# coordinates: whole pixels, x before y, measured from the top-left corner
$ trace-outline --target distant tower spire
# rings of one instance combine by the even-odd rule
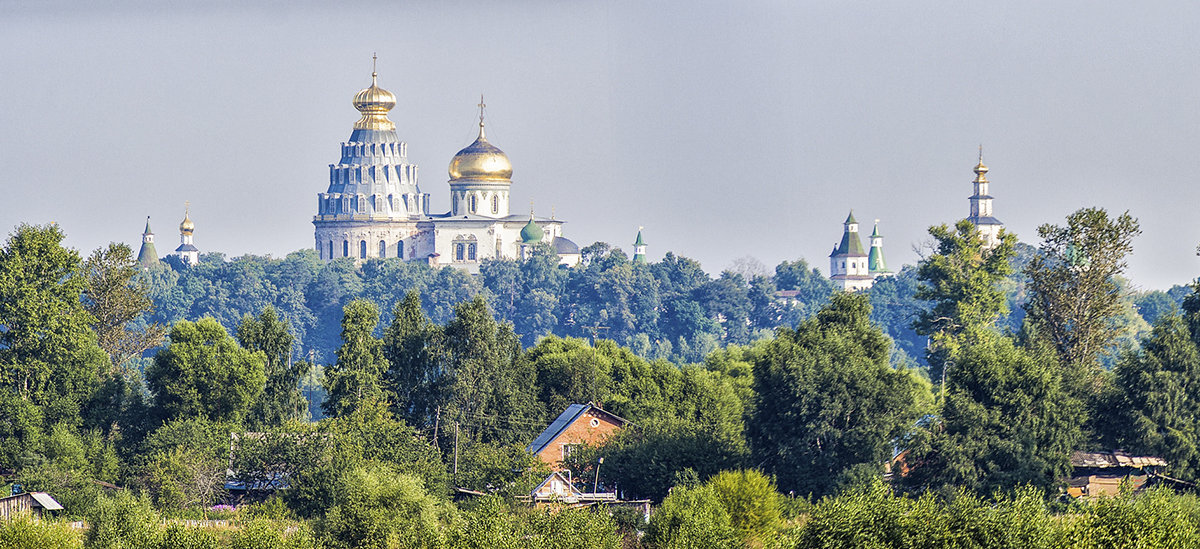
[[[485,109],[486,105],[484,101],[484,96],[481,92],[480,101],[477,105],[479,108],[479,138],[484,140],[485,136],[484,128],[485,124],[484,120],[485,116]]]
[[[377,85],[377,54],[373,51],[372,60],[372,84],[373,86]]]
[[[634,249],[633,262],[638,263],[646,263],[646,249],[647,245],[644,241],[642,232],[645,227],[639,226],[638,233],[634,244],[633,245]]]
[[[879,219],[876,218],[872,234],[870,236],[870,249],[868,257],[868,271],[871,276],[877,278],[881,276],[892,276],[891,272],[887,270],[882,247],[883,238],[878,229]]]
[[[978,228],[985,243],[985,248],[989,249],[993,248],[999,244],[999,234],[1003,227],[1002,222],[993,216],[992,203],[993,199],[989,191],[990,183],[986,176],[990,169],[983,163],[982,145],[979,145],[979,160],[973,170],[976,175],[973,181],[974,193],[969,199],[970,203],[970,213],[968,219]]]
[[[185,202],[185,218],[179,225],[181,245],[174,251],[186,265],[196,265],[198,262],[198,250],[193,243],[193,235],[195,227],[194,223],[190,218],[190,202]]]
[[[143,270],[148,269],[158,264],[159,260],[154,243],[154,234],[151,229],[150,224],[150,217],[147,215],[145,228],[142,237],[142,243],[138,255],[137,260]]]

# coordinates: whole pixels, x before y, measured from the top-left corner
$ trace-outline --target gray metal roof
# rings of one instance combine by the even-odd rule
[[[32,492],[30,494],[35,501],[43,508],[46,510],[61,510],[64,508],[48,494],[43,492]]]
[[[526,449],[531,453],[536,454],[540,452],[562,433],[576,419],[592,407],[590,404],[572,404],[551,423]]]
[[[560,255],[578,254],[582,253],[578,245],[572,241],[566,238],[560,236],[553,239],[552,245],[556,253]]]
[[[976,225],[1002,225],[1003,223],[998,219],[994,217],[988,216],[974,216],[966,218],[971,222]]]

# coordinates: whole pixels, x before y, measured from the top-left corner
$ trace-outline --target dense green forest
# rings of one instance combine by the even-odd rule
[[[562,268],[548,248],[524,262],[488,261],[477,275],[391,260],[322,262],[306,251],[278,259],[208,255],[194,268],[171,262],[143,272],[125,245],[112,245],[85,257],[65,247],[57,226],[19,226],[0,249],[0,468],[7,483],[51,493],[88,528],[80,532],[59,521],[0,520],[0,542],[17,547],[854,547],[1152,547],[1200,545],[1200,500],[1162,487],[1095,502],[1069,500],[1060,491],[1072,451],[1121,448],[1167,459],[1176,490],[1200,479],[1200,293],[1188,285],[1161,292],[1134,292],[1122,275],[1139,226],[1131,217],[1085,208],[1038,231],[1039,246],[1020,245],[1011,233],[987,250],[970,222],[930,228],[933,244],[920,263],[860,294],[835,292],[820,272],[800,260],[781,263],[772,274],[748,262],[713,279],[695,261],[671,255],[645,265],[602,243],[587,247],[581,266]],[[550,472],[524,448],[567,404],[591,401],[634,423],[602,444],[571,453],[570,475],[656,505],[649,520],[625,510],[537,510],[521,499]],[[229,519],[227,528],[192,528],[184,519]],[[258,493],[234,508],[225,505],[239,486]],[[904,474],[883,474],[902,450]],[[484,495],[460,500],[461,489]]]

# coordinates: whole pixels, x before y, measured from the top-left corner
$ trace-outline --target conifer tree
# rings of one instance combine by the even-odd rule
[[[384,402],[383,376],[388,367],[382,352],[382,342],[373,335],[379,320],[379,310],[370,302],[356,299],[345,306],[342,324],[342,344],[337,353],[337,361],[326,368],[324,385],[328,396],[322,407],[330,417],[345,415],[355,410],[366,400]]]
[[[293,337],[289,330],[290,326],[286,320],[280,319],[274,307],[266,307],[257,318],[246,314],[237,330],[237,338],[242,347],[251,351],[262,351],[265,356],[266,385],[262,396],[258,399],[250,413],[248,420],[252,427],[276,426],[288,421],[302,418],[306,404],[299,388],[299,380],[311,368],[308,362],[292,360]]]
[[[931,227],[929,231],[937,242],[934,254],[921,261],[918,267],[918,276],[921,282],[916,294],[917,299],[932,302],[928,309],[918,311],[914,326],[918,334],[930,336],[928,355],[932,378],[943,376],[946,357],[954,353],[961,335],[971,328],[992,326],[1007,310],[1005,296],[997,284],[1012,272],[1010,261],[1015,252],[1016,235],[1004,231],[997,247],[987,249],[978,230],[970,221],[961,220],[952,228],[945,225]]]

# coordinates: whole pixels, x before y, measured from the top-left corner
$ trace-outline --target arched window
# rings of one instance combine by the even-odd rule
[[[387,246],[386,241],[382,240],[379,243],[379,258],[387,258]]]
[[[358,197],[358,205],[357,203],[358,212],[365,212],[367,208],[366,203],[366,198],[360,194]]]
[[[493,194],[492,199],[492,214],[498,214],[499,208],[499,199],[498,194]]]
[[[343,257],[348,257],[349,255],[348,240],[344,240],[343,243]]]
[[[365,259],[367,255],[367,244],[365,240],[360,241],[360,245],[359,249],[360,259]]]
[[[477,197],[475,194],[471,194],[468,199],[468,211],[473,214],[476,213],[477,207]]]
[[[403,240],[397,241],[397,257],[403,259],[404,257],[404,244]]]
[[[455,258],[458,262],[464,260],[464,255],[465,245],[461,243],[455,245]]]
[[[472,261],[476,260],[477,254],[477,247],[475,243],[469,243],[467,251],[467,259]]]
[[[328,255],[327,253],[326,259],[333,259],[334,255],[334,249],[334,245],[332,240],[328,241]]]

